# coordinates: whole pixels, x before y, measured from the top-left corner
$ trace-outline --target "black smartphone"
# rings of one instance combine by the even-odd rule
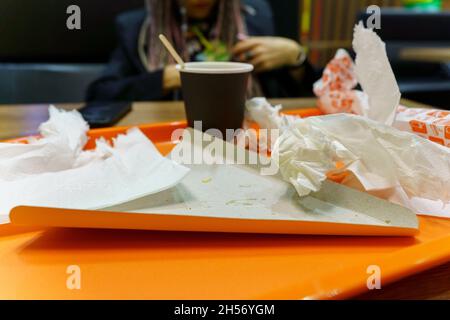
[[[131,111],[132,106],[132,102],[90,102],[79,110],[85,120],[87,121],[91,128],[97,128],[113,126],[120,120],[129,112]]]

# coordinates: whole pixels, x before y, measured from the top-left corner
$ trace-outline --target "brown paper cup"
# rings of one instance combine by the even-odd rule
[[[241,129],[244,118],[246,94],[249,77],[253,70],[253,66],[249,64],[229,62],[195,62],[185,64],[184,70],[179,65],[177,67],[181,74],[182,88],[188,124],[190,127],[194,127],[194,122],[201,121],[203,131],[210,129],[219,129],[225,138],[226,129]]]

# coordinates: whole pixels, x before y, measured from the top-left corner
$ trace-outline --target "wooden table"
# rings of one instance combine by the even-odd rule
[[[0,105],[0,140],[35,134],[40,123],[45,122],[48,118],[48,104],[38,104],[34,105]],[[164,122],[176,121],[185,118],[184,108],[182,103],[178,102],[147,102],[143,103],[134,103],[132,112],[130,113],[117,124],[120,126],[134,125],[143,123]],[[315,106],[316,100],[312,98],[304,99],[291,99],[271,100],[275,104],[281,103],[285,109],[289,109]],[[80,108],[83,104],[58,104],[57,107],[67,109],[67,110]],[[412,107],[426,107],[428,106],[407,100],[402,100],[402,104]]]
[[[450,263],[446,264],[407,278],[387,286],[380,290],[374,290],[358,297],[358,299],[446,299],[450,300]],[[39,124],[48,119],[48,105],[0,105],[0,139],[7,139],[36,133]],[[126,116],[118,125],[133,125],[145,123],[175,121],[184,119],[185,115],[182,103],[178,102],[153,102],[151,103],[135,103],[133,106],[133,111]],[[285,109],[299,108],[304,107],[310,107],[315,105],[315,99],[288,99],[284,100],[272,100],[271,103],[282,103]],[[426,107],[426,106],[403,99],[402,104],[411,107]],[[68,109],[79,108],[81,104],[56,105],[61,108]]]

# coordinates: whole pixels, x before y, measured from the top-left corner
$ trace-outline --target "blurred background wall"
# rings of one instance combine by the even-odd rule
[[[450,110],[450,1],[432,0],[299,0],[299,10],[300,40],[309,50],[309,60],[319,72],[334,55],[338,48],[345,48],[351,52],[353,29],[356,22],[360,20],[366,21],[369,16],[365,13],[367,6],[374,5],[381,7],[381,29],[376,31],[386,43],[388,55],[401,90],[403,97]]]
[[[358,14],[371,5],[376,5],[382,8],[392,8],[401,9],[405,2],[401,0],[299,0],[300,34],[301,42],[307,46],[310,50],[310,60],[316,67],[323,67],[334,55],[338,48],[345,48],[350,49],[352,40],[353,30]],[[411,29],[412,26],[405,26],[398,23],[397,28],[409,29],[412,34],[421,25]],[[450,10],[450,0],[441,1],[443,10]]]
[[[401,7],[401,0],[300,0],[300,28],[301,40],[310,50],[310,60],[312,64],[318,67],[323,67],[334,55],[337,49],[342,48],[351,48],[353,29],[357,15],[366,8],[371,5],[377,5],[381,7]]]
[[[143,0],[0,0],[0,103],[27,103],[68,102],[83,101],[87,85],[99,74],[115,45],[114,19],[121,12],[143,7]],[[273,8],[276,27],[278,35],[300,40],[309,50],[309,57],[318,74],[339,47],[351,49],[352,30],[355,23],[361,16],[367,6],[375,4],[385,8],[400,8],[404,3],[400,0],[260,0],[270,2]],[[418,64],[413,62],[418,74],[408,74],[411,64],[398,61],[398,40],[392,45],[391,37],[392,31],[399,30],[406,34],[414,35],[421,32],[431,39],[435,36],[443,39],[432,42],[422,41],[414,44],[418,46],[430,45],[434,47],[450,46],[450,25],[444,23],[439,32],[428,28],[435,24],[432,19],[423,24],[404,25],[388,22],[398,18],[384,19],[382,13],[382,29],[397,77],[403,90],[404,96],[418,99],[424,102],[448,107],[450,98],[450,71],[448,63],[436,61]],[[71,4],[78,4],[82,10],[82,31],[71,31],[65,28],[67,16],[66,9]],[[450,10],[450,0],[442,0],[442,8]],[[442,13],[431,13],[429,17],[442,16]],[[450,15],[443,17],[450,23]],[[400,41],[400,46],[408,44]]]

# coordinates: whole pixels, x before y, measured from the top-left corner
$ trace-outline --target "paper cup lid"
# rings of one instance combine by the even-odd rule
[[[177,70],[188,73],[211,74],[232,74],[245,73],[252,72],[254,68],[252,64],[233,62],[191,62],[185,64],[183,70],[180,65],[176,66]]]

